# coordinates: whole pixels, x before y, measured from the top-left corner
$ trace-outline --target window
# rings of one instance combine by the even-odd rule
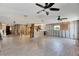
[[[60,30],[60,25],[54,25],[54,30]]]

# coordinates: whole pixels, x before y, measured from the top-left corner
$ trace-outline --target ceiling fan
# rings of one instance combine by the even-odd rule
[[[46,12],[46,15],[49,15],[49,12],[45,10],[48,9],[51,11],[59,11],[61,9],[57,8],[50,8],[56,3],[45,3],[45,6],[44,6],[40,4],[36,3],[36,5],[44,9],[37,12],[37,14],[38,14],[43,11]]]
[[[58,16],[57,20],[62,21],[63,20],[67,20],[69,18],[61,18],[61,16]]]

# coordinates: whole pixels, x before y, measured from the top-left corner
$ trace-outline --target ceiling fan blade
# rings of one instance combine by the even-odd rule
[[[44,8],[44,6],[37,3],[35,4],[38,6]]]
[[[38,14],[43,11],[44,11],[46,10],[41,10],[36,13]]]
[[[50,8],[51,11],[59,11],[61,9],[57,8]]]
[[[63,20],[69,19],[67,18],[60,18]]]
[[[49,8],[51,7],[56,3],[49,3],[49,5],[45,8]]]

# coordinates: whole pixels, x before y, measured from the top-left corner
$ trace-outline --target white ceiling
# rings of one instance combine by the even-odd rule
[[[16,21],[16,23],[21,24],[36,23],[51,23],[58,22],[56,19],[58,18],[56,17],[60,15],[62,17],[67,17],[69,21],[70,20],[78,20],[79,19],[78,15],[79,17],[79,4],[77,3],[57,3],[53,6],[52,7],[60,8],[60,11],[52,11],[46,10],[50,12],[50,16],[49,14],[48,16],[43,12],[39,14],[35,13],[41,10],[43,9],[37,6],[33,3],[0,3],[0,21],[4,23],[14,24],[13,23],[13,21]],[[27,15],[27,17],[24,17],[24,15]],[[44,3],[41,4],[44,5]]]

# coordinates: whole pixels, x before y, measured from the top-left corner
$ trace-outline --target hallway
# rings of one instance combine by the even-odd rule
[[[0,41],[0,55],[7,56],[77,56],[79,53],[79,49],[78,51],[79,47],[77,46],[79,43],[77,44],[78,41],[73,39],[70,39],[66,38],[68,39],[63,38],[51,37],[46,37],[36,38],[30,39],[30,38],[23,35],[24,36],[9,36],[3,37],[3,39],[4,40]]]

